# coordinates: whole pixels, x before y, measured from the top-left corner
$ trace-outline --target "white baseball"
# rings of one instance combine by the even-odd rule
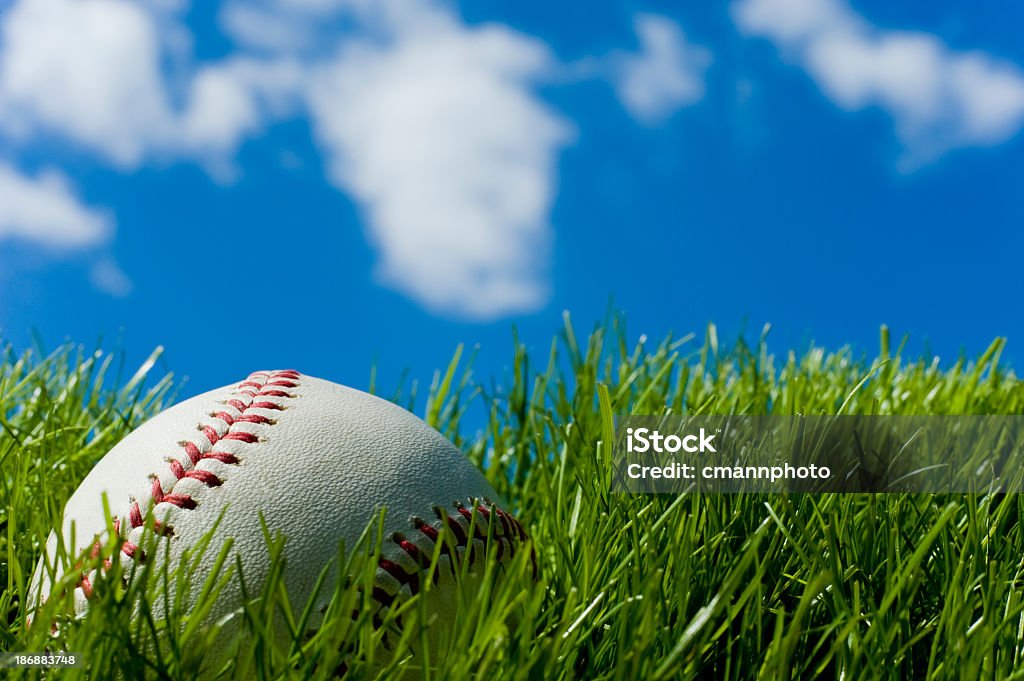
[[[113,448],[87,476],[66,505],[63,522],[64,541],[70,541],[72,524],[77,543],[69,553],[75,555],[106,535],[108,525],[101,499],[105,492],[116,517],[113,523],[125,540],[121,561],[138,560],[145,533],[155,532],[142,523],[148,511],[163,524],[172,562],[220,522],[196,580],[210,570],[227,536],[234,539],[232,553],[240,558],[247,584],[260,585],[268,568],[268,553],[260,523],[260,513],[271,530],[287,536],[285,581],[292,603],[305,604],[323,567],[336,558],[339,541],[351,548],[378,510],[386,506],[385,539],[376,584],[384,601],[406,592],[422,568],[416,552],[431,556],[443,509],[461,546],[483,540],[466,536],[473,503],[485,517],[497,512],[493,527],[505,561],[524,545],[525,533],[513,516],[483,502],[500,503],[495,492],[480,473],[455,446],[421,420],[393,404],[360,391],[290,371],[255,372],[243,382],[206,393],[177,404],[144,423]],[[208,617],[215,622],[237,610],[242,598],[237,578],[229,583]],[[87,574],[75,590],[76,608],[86,610],[92,586]],[[40,563],[33,580],[39,602],[47,597],[51,588]],[[57,539],[51,535],[47,550],[52,563]],[[452,605],[443,599],[431,601],[442,611]],[[330,589],[320,596],[325,607]]]

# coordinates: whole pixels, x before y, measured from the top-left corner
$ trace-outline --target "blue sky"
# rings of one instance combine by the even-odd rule
[[[376,361],[384,388],[394,387],[403,369],[425,382],[459,344],[480,345],[478,376],[500,376],[511,357],[511,326],[534,349],[544,354],[566,308],[585,331],[613,304],[626,314],[631,335],[698,332],[713,320],[726,340],[771,323],[775,351],[815,341],[875,351],[880,323],[946,360],[982,350],[997,335],[1009,336],[1008,358],[1019,366],[1024,339],[1020,177],[1024,176],[1024,46],[1018,41],[1023,11],[1016,3],[892,3],[833,0],[735,0],[729,3],[449,3],[424,0],[233,0],[218,4],[167,0],[0,0],[0,335],[22,348],[35,330],[50,346],[63,341],[121,343],[135,362],[163,344],[166,367],[189,379],[188,393],[221,385],[257,368],[289,367],[363,388]]]

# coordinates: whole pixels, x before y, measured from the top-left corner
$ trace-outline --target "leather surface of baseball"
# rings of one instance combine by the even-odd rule
[[[240,383],[205,393],[174,405],[141,425],[113,448],[86,477],[66,505],[63,522],[65,541],[70,541],[72,524],[76,540],[73,556],[107,534],[102,495],[107,494],[115,528],[125,539],[121,562],[142,559],[144,533],[161,532],[173,562],[220,521],[196,579],[211,569],[225,538],[233,538],[232,557],[239,556],[247,582],[259,586],[269,566],[268,553],[259,518],[261,513],[271,531],[287,536],[285,580],[293,606],[305,604],[323,567],[335,559],[341,539],[350,550],[379,509],[386,507],[385,536],[376,580],[385,600],[409,591],[422,563],[418,554],[431,555],[444,512],[461,545],[483,540],[467,536],[472,507],[485,519],[495,512],[494,531],[506,560],[527,540],[520,524],[499,508],[497,494],[463,453],[423,421],[396,405],[360,391],[290,371],[256,372]],[[237,610],[241,601],[240,581],[232,579],[207,618],[217,621]],[[92,585],[88,574],[75,590],[76,608],[86,610]],[[39,599],[45,599],[52,587],[38,567],[33,580]],[[443,618],[450,606],[442,592],[432,604]],[[150,508],[160,524],[156,530],[142,522]],[[54,556],[55,536],[51,536],[47,551]],[[332,588],[320,596],[325,607]]]

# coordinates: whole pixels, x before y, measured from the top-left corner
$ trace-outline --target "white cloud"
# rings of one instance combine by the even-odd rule
[[[554,191],[557,151],[570,140],[571,129],[535,96],[532,85],[546,73],[550,59],[543,45],[502,27],[468,28],[439,13],[417,24],[393,25],[394,32],[387,41],[354,40],[345,46],[332,62],[318,69],[308,96],[317,137],[327,152],[330,178],[364,206],[372,243],[382,252],[377,272],[381,280],[437,310],[481,319],[540,307],[547,299],[546,266],[550,246],[549,211]]]
[[[154,12],[169,14],[180,14],[187,10],[191,4],[189,0],[136,0],[136,3],[147,7]]]
[[[334,12],[352,5],[367,2],[371,2],[374,0],[276,0],[277,4],[284,9],[296,10],[305,12],[325,14]]]
[[[499,26],[469,29],[429,0],[389,0],[375,4],[357,0],[277,0],[256,5],[237,3],[226,8],[221,21],[244,49],[219,63],[192,67],[177,80],[163,65],[189,48],[172,4],[157,12],[127,0],[22,0],[0,18],[0,132],[24,140],[56,134],[87,148],[119,167],[129,170],[155,157],[199,158],[218,178],[229,178],[236,149],[271,119],[290,116],[300,98],[308,102],[333,181],[363,205],[371,241],[381,250],[380,279],[435,309],[479,318],[537,308],[547,299],[545,267],[550,240],[547,218],[554,189],[556,155],[569,138],[569,127],[533,94],[534,83],[548,71],[550,57],[541,44]],[[328,62],[299,61],[309,20],[339,11],[360,27],[355,37]],[[94,274],[109,289],[123,289],[110,267],[98,268]],[[259,60],[244,51],[255,48],[274,53]]]
[[[113,230],[111,220],[102,212],[84,205],[74,194],[64,176],[55,171],[46,171],[35,177],[28,177],[9,165],[0,162],[0,240],[15,239],[34,242],[56,250],[73,250],[97,246],[107,240]]]
[[[618,96],[633,117],[648,125],[659,124],[681,108],[699,101],[704,95],[704,74],[711,61],[711,55],[708,49],[689,43],[682,29],[669,18],[648,14],[638,14],[634,20],[634,27],[640,42],[640,51],[634,54],[618,53],[611,57],[612,77]]]
[[[169,110],[161,80],[158,36],[151,17],[141,7],[124,0],[33,0],[16,4],[3,15],[0,66],[0,109],[8,126],[57,131],[82,144],[100,152],[120,166],[137,165],[145,151],[168,127]]]
[[[105,257],[95,261],[90,271],[90,280],[95,288],[112,296],[122,298],[128,296],[133,288],[133,283],[127,275],[113,258]]]
[[[113,220],[105,211],[87,206],[76,196],[65,176],[51,169],[31,177],[0,161],[0,246],[7,240],[40,245],[51,256],[69,256],[84,253],[87,261],[92,260],[89,275],[91,283],[98,290],[117,297],[125,297],[132,289],[132,282],[112,258],[103,254],[104,246],[113,235],[114,227]]]
[[[959,147],[994,145],[1010,140],[1024,125],[1024,73],[1015,65],[979,51],[954,51],[930,33],[884,30],[871,25],[840,0],[742,0],[733,6],[734,19],[742,32],[767,38],[777,44],[786,56],[803,66],[832,101],[845,110],[854,111],[875,106],[892,115],[898,136],[906,148],[904,167],[909,170]]]
[[[176,102],[161,65],[176,55],[168,54],[169,47],[187,48],[187,35],[168,15],[159,15],[130,0],[22,0],[0,17],[0,131],[24,142],[45,134],[56,134],[89,149],[119,168],[132,169],[154,156],[196,158],[213,166],[222,165],[233,155],[242,139],[257,128],[262,116],[256,83],[259,70],[232,60],[196,69],[186,80],[180,102]]]
[[[224,5],[220,15],[220,22],[227,34],[240,45],[248,49],[278,51],[301,51],[306,48],[311,35],[311,29],[304,17],[293,16],[268,8],[237,2]]]
[[[189,143],[198,147],[222,145],[234,149],[246,134],[251,132],[258,125],[259,117],[251,88],[229,68],[205,68],[196,75],[191,84],[190,108],[182,118],[182,128]]]
[[[181,0],[22,0],[0,15],[0,134],[24,148],[41,138],[67,141],[122,170],[177,159],[198,160],[218,179],[230,179],[238,148],[274,121],[294,117],[306,105],[332,182],[361,205],[369,239],[379,252],[379,279],[436,311],[478,319],[539,308],[547,301],[551,231],[548,220],[555,190],[557,156],[573,135],[572,127],[543,103],[535,89],[558,68],[544,44],[499,25],[468,27],[444,4],[426,0],[237,0],[222,10],[221,24],[240,49],[216,63],[196,63]],[[94,267],[93,282],[111,292],[125,292],[130,284],[112,261]],[[651,59],[669,58],[679,46],[664,43],[664,31],[656,26],[640,34]],[[667,98],[678,100],[686,88],[671,70]],[[327,37],[341,49],[325,49]],[[338,26],[349,27],[339,42]]]
[[[814,39],[820,34],[835,26],[849,23],[853,18],[850,10],[839,2],[832,0],[741,0],[733,5],[733,16],[741,30],[751,34],[760,35],[794,46]]]

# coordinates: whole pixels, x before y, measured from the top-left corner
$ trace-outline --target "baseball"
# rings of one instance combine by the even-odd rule
[[[374,515],[386,507],[384,539],[373,596],[382,608],[414,590],[426,556],[432,556],[439,532],[447,522],[461,552],[486,541],[487,526],[470,531],[472,511],[491,522],[500,560],[507,560],[527,542],[522,526],[500,507],[496,493],[462,452],[424,422],[392,403],[347,387],[288,370],[255,372],[239,383],[199,395],[167,409],[133,431],[100,460],[66,504],[63,520],[64,542],[75,541],[68,555],[77,555],[105,537],[110,526],[122,536],[121,562],[141,560],[148,533],[156,533],[171,562],[212,530],[213,540],[194,578],[202,582],[229,536],[233,541],[229,560],[239,559],[248,588],[266,578],[269,560],[260,517],[272,532],[287,537],[285,583],[293,603],[306,603],[323,568],[336,559],[339,541],[351,550]],[[242,595],[238,578],[229,582],[206,618],[210,623],[232,617],[239,611]],[[76,611],[87,610],[95,576],[85,574],[75,589]],[[45,600],[53,586],[41,560],[32,581],[38,602]],[[454,604],[441,587],[430,605],[444,619]],[[57,535],[51,535],[46,551],[53,564]],[[106,518],[102,498],[106,493],[113,518]],[[332,589],[326,589],[318,606],[326,607]],[[144,522],[150,510],[155,523]]]

